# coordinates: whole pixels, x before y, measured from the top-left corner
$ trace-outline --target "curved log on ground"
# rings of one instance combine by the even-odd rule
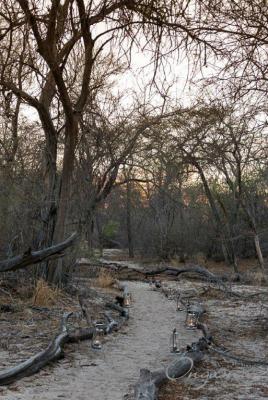
[[[192,345],[187,347],[186,351],[179,355],[177,359],[166,368],[151,372],[145,369],[140,369],[140,378],[134,388],[134,400],[140,400],[144,399],[149,400],[157,400],[158,396],[159,387],[170,379],[177,379],[186,375],[191,371],[194,365],[200,362],[203,358],[205,353],[208,349],[211,340],[211,336],[207,328],[204,324],[199,324],[197,328],[201,329],[204,335],[198,342],[192,343]]]
[[[37,372],[49,363],[58,359],[61,357],[63,345],[69,340],[69,335],[67,327],[67,322],[68,318],[73,314],[71,313],[65,313],[61,323],[61,327],[59,332],[51,342],[46,349],[40,352],[14,367],[12,367],[0,373],[0,385],[5,385],[27,376],[29,376]],[[76,334],[77,340],[81,340],[78,331]],[[71,338],[74,340],[74,337]]]
[[[15,270],[29,266],[51,258],[56,256],[61,258],[64,254],[63,251],[72,245],[76,239],[78,235],[77,233],[73,233],[71,236],[64,241],[60,243],[44,249],[36,251],[28,250],[22,254],[9,259],[4,260],[0,262],[0,272],[4,272],[8,271]]]
[[[85,328],[80,328],[69,331],[67,327],[68,318],[74,313],[70,312],[63,315],[59,332],[49,344],[46,349],[40,352],[14,367],[12,367],[0,372],[0,386],[9,384],[20,379],[34,374],[50,363],[57,360],[63,356],[63,346],[67,343],[72,343],[92,339],[96,328],[91,327]],[[119,328],[119,323],[116,321],[106,312],[104,314],[107,321],[105,332],[106,334],[110,333]],[[119,312],[125,322],[129,317],[128,309],[123,308],[113,303],[108,303],[107,306]],[[82,309],[82,312],[88,323],[91,321],[85,304],[80,297],[79,301]]]

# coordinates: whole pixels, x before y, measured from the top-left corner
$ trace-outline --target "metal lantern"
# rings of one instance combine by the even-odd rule
[[[178,340],[179,334],[176,329],[177,328],[174,328],[172,334],[171,348],[171,352],[173,352],[177,353],[181,350],[178,349]]]
[[[186,317],[185,325],[187,329],[196,329],[197,327],[199,315],[198,313],[189,309],[187,312]]]
[[[155,288],[161,288],[162,285],[160,280],[156,280],[154,284],[155,284]]]
[[[177,298],[176,309],[178,311],[183,311],[184,310],[182,306],[181,305],[180,299],[181,295],[180,294]]]
[[[131,301],[130,295],[131,294],[127,293],[124,298],[124,307],[130,307]]]
[[[105,326],[106,325],[101,322],[94,322],[94,330],[92,342],[92,348],[96,350],[100,350],[102,347],[102,337],[104,336]]]

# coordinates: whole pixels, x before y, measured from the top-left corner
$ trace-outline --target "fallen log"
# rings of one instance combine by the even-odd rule
[[[144,271],[145,276],[151,276],[156,275],[165,274],[169,275],[170,274],[174,276],[178,276],[182,274],[196,274],[200,275],[204,277],[211,282],[223,285],[225,285],[221,277],[219,277],[208,270],[204,267],[196,265],[193,266],[189,265],[184,266],[186,267],[181,268],[169,267],[171,266],[164,267],[156,270]]]
[[[89,261],[84,261],[81,263],[78,262],[78,265],[92,265],[102,268],[110,269],[114,272],[122,272],[126,270],[137,273],[138,275],[142,275],[145,279],[151,276],[155,276],[163,274],[175,276],[178,276],[182,274],[196,274],[205,278],[209,281],[216,284],[226,287],[226,285],[222,277],[216,275],[205,268],[205,267],[197,265],[185,265],[185,267],[175,268],[176,267],[166,266],[161,268],[155,269],[146,269],[136,268],[130,265],[115,262],[103,261],[93,264]]]
[[[202,360],[211,340],[211,336],[207,328],[204,324],[198,324],[198,328],[201,329],[204,335],[198,342],[192,343],[183,353],[179,355],[177,359],[165,368],[151,372],[145,369],[140,369],[140,379],[134,387],[134,400],[140,400],[144,399],[149,400],[157,400],[158,396],[159,387],[169,380],[173,380],[184,377],[186,375],[192,370],[193,366]]]
[[[165,369],[157,371],[151,372],[146,369],[140,369],[140,378],[137,384],[134,389],[134,396],[135,400],[139,400],[144,399],[149,400],[153,400],[157,399],[158,395],[159,386],[164,383],[168,380],[167,374]],[[192,364],[188,358],[184,357],[175,364],[170,367],[170,374],[174,379],[186,374],[191,370]]]
[[[27,376],[29,376],[37,372],[49,363],[58,359],[62,356],[62,351],[63,346],[69,339],[69,335],[67,327],[67,322],[68,318],[73,314],[71,313],[66,313],[63,317],[59,333],[55,337],[51,342],[46,349],[40,352],[14,367],[7,369],[0,373],[0,385],[5,385]],[[79,332],[76,332],[77,333],[71,337],[74,342],[74,339],[80,340]],[[85,332],[83,332],[83,337],[85,336]],[[89,333],[87,332],[87,338]]]
[[[128,308],[122,307],[119,305],[115,303],[109,302],[108,301],[105,305],[106,307],[114,310],[119,312],[121,316],[127,319],[129,318],[129,310],[127,309]]]
[[[119,326],[118,322],[114,320],[108,312],[105,312],[104,315],[108,323],[106,328],[105,333],[108,334],[115,330],[116,331],[118,330]]]
[[[46,349],[40,352],[14,367],[12,367],[0,372],[0,386],[9,384],[24,377],[33,375],[50,363],[57,360],[63,356],[63,347],[66,343],[70,343],[92,339],[95,331],[95,327],[80,328],[69,331],[67,327],[68,318],[74,313],[70,312],[64,314],[61,323],[59,332],[49,344]],[[116,321],[106,312],[104,315],[107,321],[105,332],[107,334],[117,330],[122,324],[120,324]],[[123,308],[113,303],[108,303],[107,306],[119,312],[125,322],[129,316],[128,309]],[[86,319],[88,324],[92,321],[91,320],[87,306],[80,296],[79,301],[81,306],[82,312]]]
[[[56,256],[61,257],[64,255],[63,251],[72,245],[78,236],[77,233],[73,233],[72,235],[63,242],[41,250],[33,251],[30,249],[21,255],[16,256],[12,258],[4,260],[0,262],[0,272],[4,272],[8,271],[15,270],[29,266],[51,258]]]

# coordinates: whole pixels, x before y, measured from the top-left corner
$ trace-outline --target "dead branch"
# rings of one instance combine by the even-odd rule
[[[63,251],[72,245],[78,236],[77,233],[73,233],[71,236],[64,241],[60,243],[44,249],[32,252],[30,249],[21,255],[8,259],[4,260],[0,262],[0,272],[4,272],[12,270],[15,270],[29,266],[51,258],[56,256],[63,257]]]
[[[61,323],[59,332],[51,342],[46,349],[31,357],[27,360],[14,367],[7,369],[0,373],[0,385],[6,385],[27,376],[33,375],[48,364],[60,358],[63,354],[63,346],[67,343],[71,343],[85,340],[89,340],[93,338],[95,328],[91,327],[85,328],[79,328],[71,331],[67,329],[68,318],[74,313],[64,313]],[[107,321],[105,332],[107,334],[117,330],[122,324],[122,320],[120,324],[116,321],[106,312],[104,315]],[[114,309],[120,313],[124,322],[129,318],[129,314],[128,309],[123,308],[113,303],[108,303],[107,307]],[[79,300],[83,314],[86,318],[88,324],[92,322],[87,307],[81,296]]]
[[[179,268],[172,267],[168,266],[161,268],[149,270],[147,269],[136,268],[128,265],[121,264],[114,262],[110,262],[103,260],[98,263],[93,264],[102,268],[112,269],[113,271],[122,272],[125,270],[128,270],[132,272],[135,272],[146,277],[151,276],[156,276],[162,274],[170,275],[174,276],[178,276],[185,273],[201,275],[211,282],[216,283],[223,286],[226,286],[221,277],[214,274],[202,266],[196,265],[185,265],[185,267]],[[83,260],[78,262],[78,265],[93,265],[89,260]]]
[[[127,319],[129,318],[129,310],[126,308],[122,307],[119,305],[115,303],[107,302],[105,306],[108,308],[112,309],[119,312],[121,316]]]
[[[69,335],[67,327],[67,322],[68,318],[73,314],[71,313],[67,313],[63,315],[63,317],[59,333],[55,337],[50,343],[46,349],[33,356],[27,360],[21,363],[16,366],[3,371],[0,375],[0,385],[5,385],[27,376],[29,376],[37,372],[49,363],[56,360],[62,356],[62,348],[65,343],[69,340]],[[78,332],[76,337],[79,338]]]

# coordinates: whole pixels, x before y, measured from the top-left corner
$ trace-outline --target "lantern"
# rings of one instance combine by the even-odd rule
[[[177,353],[181,351],[178,349],[178,338],[179,334],[176,329],[177,328],[174,328],[172,333],[171,348],[171,352],[174,352]]]
[[[197,328],[199,313],[192,311],[190,309],[188,310],[187,311],[185,325],[187,329],[195,329]]]
[[[183,311],[184,310],[181,305],[180,299],[181,295],[180,294],[177,298],[176,310],[179,311]]]
[[[103,337],[106,325],[104,323],[100,322],[94,322],[94,330],[92,342],[92,348],[96,350],[100,350],[102,347],[102,337]]]
[[[130,295],[128,292],[124,297],[124,307],[130,307],[131,302]]]
[[[156,280],[155,283],[155,288],[161,288],[162,285],[160,280]]]

